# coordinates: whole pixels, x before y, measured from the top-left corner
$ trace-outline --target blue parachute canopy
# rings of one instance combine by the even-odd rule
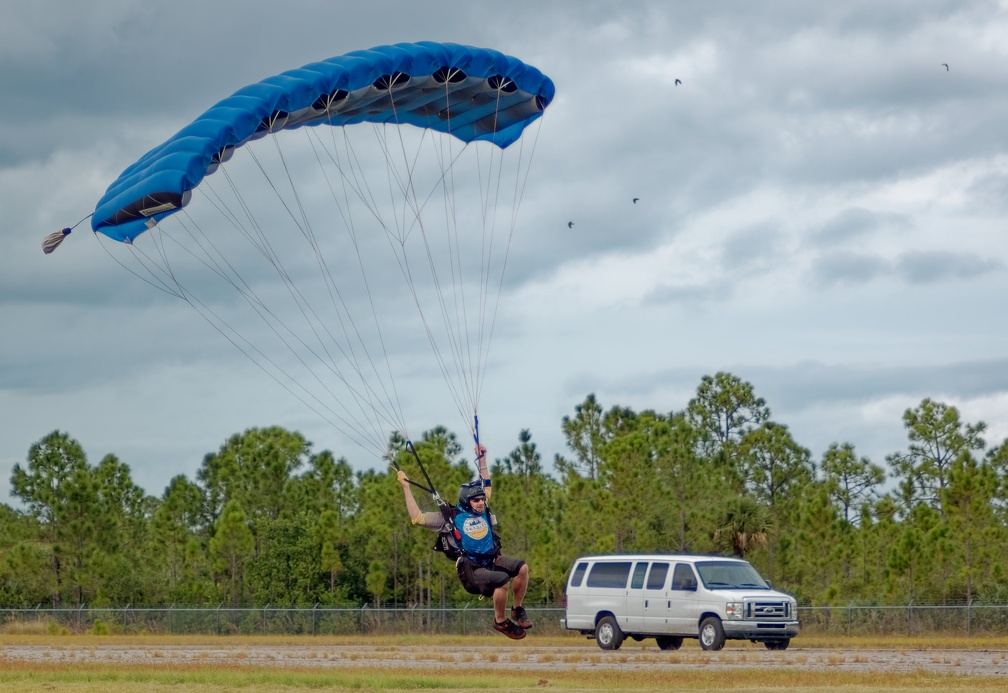
[[[536,69],[494,50],[451,44],[422,42],[397,44],[358,51],[282,73],[242,89],[210,108],[187,126],[126,169],[101,198],[92,217],[92,229],[118,241],[132,242],[136,237],[188,203],[191,191],[239,146],[272,132],[308,125],[347,125],[364,122],[414,125],[447,133],[466,143],[484,139],[504,149],[518,139],[525,127],[540,116],[555,94],[553,82]]]

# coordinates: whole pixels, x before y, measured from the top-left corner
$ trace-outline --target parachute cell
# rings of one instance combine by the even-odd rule
[[[419,42],[357,51],[292,70],[243,88],[212,107],[164,143],[150,151],[123,172],[97,204],[92,220],[92,229],[118,241],[132,242],[136,237],[188,203],[190,192],[235,148],[277,130],[325,124],[339,126],[365,122],[403,124],[436,130],[466,142],[486,140],[504,149],[517,140],[526,126],[538,118],[554,96],[554,84],[535,68],[497,51],[454,44]]]

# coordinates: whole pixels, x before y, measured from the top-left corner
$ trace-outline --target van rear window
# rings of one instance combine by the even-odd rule
[[[616,588],[624,588],[626,587],[632,564],[631,562],[599,562],[594,565],[589,573],[586,585],[589,587]]]

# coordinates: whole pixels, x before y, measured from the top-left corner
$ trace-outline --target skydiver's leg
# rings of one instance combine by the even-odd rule
[[[513,606],[517,607],[521,606],[527,589],[529,577],[528,566],[523,563],[518,573],[513,579],[511,583],[511,588],[513,592]]]
[[[493,594],[493,603],[495,615],[495,621],[502,624],[506,618],[506,608],[509,588],[507,582],[495,590]]]

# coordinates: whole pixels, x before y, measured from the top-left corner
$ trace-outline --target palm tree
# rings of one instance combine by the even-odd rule
[[[728,501],[722,513],[713,536],[714,540],[719,547],[730,547],[734,555],[743,558],[748,551],[756,546],[766,546],[769,532],[772,528],[768,510],[750,496],[739,496]]]

